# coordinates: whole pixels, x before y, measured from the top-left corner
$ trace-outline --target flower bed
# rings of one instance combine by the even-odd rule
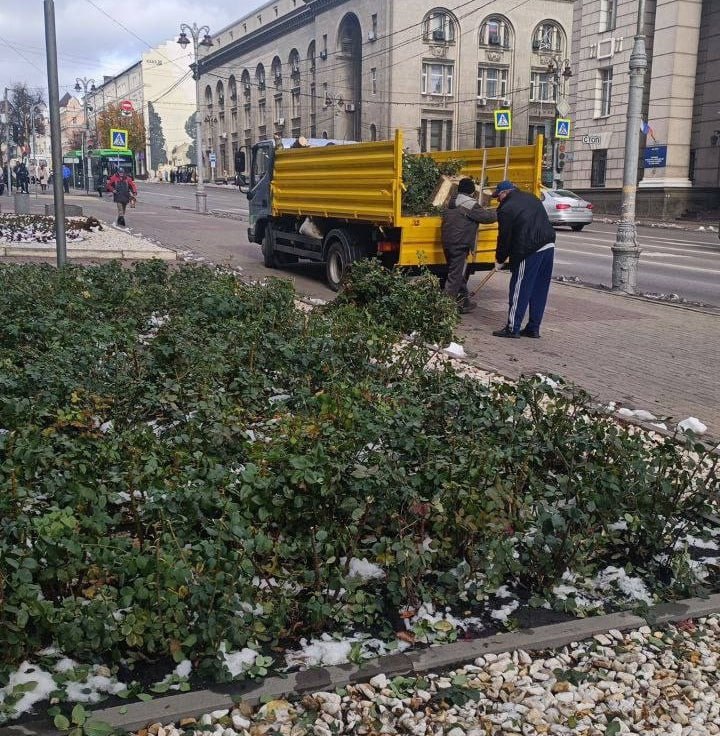
[[[370,265],[359,266],[349,291],[335,303],[304,313],[295,308],[292,288],[281,280],[247,286],[231,275],[193,266],[172,270],[154,261],[128,270],[113,264],[96,268],[0,266],[0,689],[23,660],[60,656],[111,667],[172,658],[216,679],[263,674],[278,655],[322,634],[371,633],[390,646],[451,639],[532,618],[548,609],[583,614],[696,592],[715,585],[713,564],[693,562],[687,548],[716,547],[702,520],[718,495],[717,463],[690,439],[650,441],[642,432],[625,429],[592,407],[588,396],[571,386],[559,391],[542,379],[486,385],[459,375],[447,361],[428,369],[433,352],[422,340],[448,340],[455,313],[430,276],[413,282]],[[0,720],[13,714],[20,691],[0,698]],[[350,658],[364,656],[360,636],[346,653]]]
[[[11,243],[28,243],[33,242],[42,243],[55,242],[55,218],[51,216],[0,214],[0,242]],[[71,241],[82,240],[83,234],[91,231],[103,229],[102,225],[95,217],[77,217],[65,219],[66,238]]]

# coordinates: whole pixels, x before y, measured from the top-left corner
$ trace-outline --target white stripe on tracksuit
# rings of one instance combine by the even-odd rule
[[[508,325],[511,332],[514,328],[515,316],[523,278],[525,273],[525,260],[523,260],[520,265],[513,294],[511,306],[508,318]]]

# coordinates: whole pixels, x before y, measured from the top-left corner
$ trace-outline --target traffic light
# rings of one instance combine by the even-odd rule
[[[565,143],[558,143],[556,146],[556,159],[555,168],[557,173],[561,173],[563,171],[566,161]]]

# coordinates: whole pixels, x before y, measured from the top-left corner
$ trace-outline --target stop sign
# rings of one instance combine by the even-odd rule
[[[124,112],[132,112],[133,110],[133,103],[129,100],[123,100],[120,104],[120,109]]]

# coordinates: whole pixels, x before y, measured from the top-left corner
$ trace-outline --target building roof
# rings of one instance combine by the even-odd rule
[[[59,105],[61,107],[66,107],[72,98],[72,95],[69,93],[65,93],[61,99],[60,98]]]

